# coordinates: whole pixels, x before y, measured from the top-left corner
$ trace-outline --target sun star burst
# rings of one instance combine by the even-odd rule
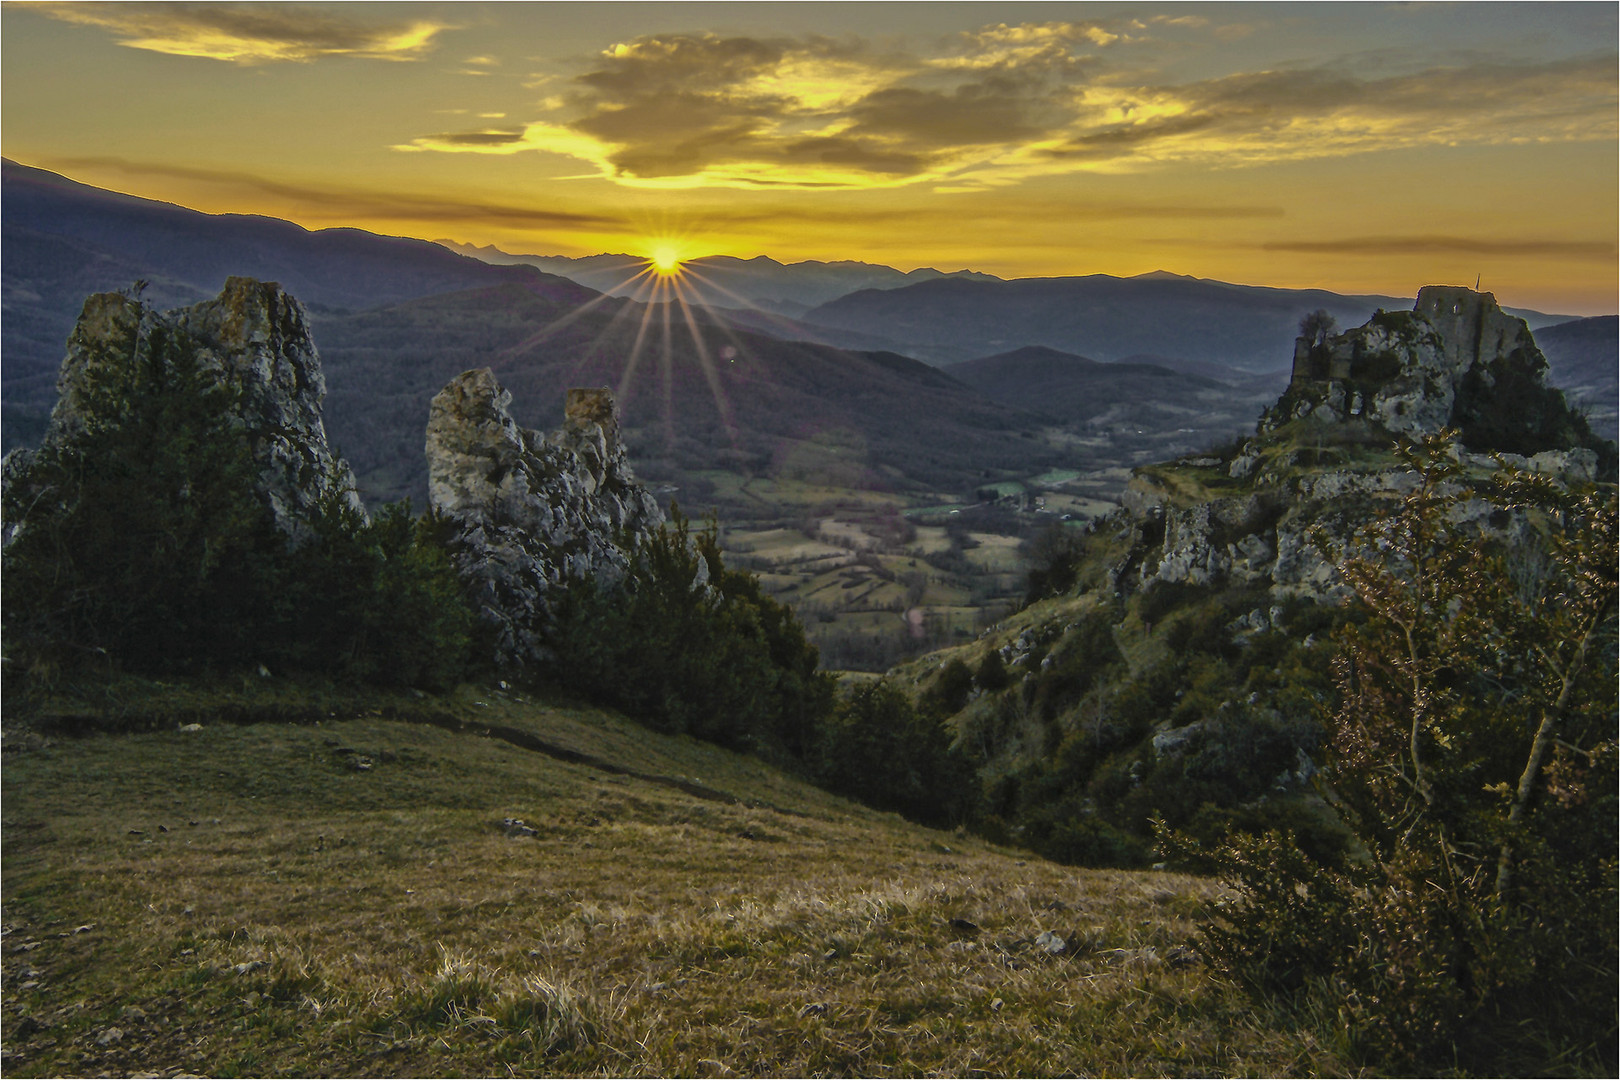
[[[654,249],[649,260],[654,270],[661,275],[677,275],[680,271],[682,261],[678,249],[664,244]]]

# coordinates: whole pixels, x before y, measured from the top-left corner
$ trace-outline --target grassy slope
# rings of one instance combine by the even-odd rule
[[[369,717],[303,725],[206,723],[201,730],[12,741],[4,756],[4,1064],[7,1075],[148,1073],[386,1075],[530,1073],[707,1074],[1268,1074],[1343,1070],[1343,1063],[1305,1035],[1258,1020],[1182,951],[1216,886],[1193,877],[1074,870],[908,824],[829,796],[751,760],[685,739],[659,737],[610,714],[466,689],[440,712],[537,734],[551,745],[605,759],[639,777],[563,761],[466,730]],[[1033,942],[1044,929],[1061,934],[1069,948],[1053,957]],[[500,825],[521,817],[538,835],[509,837]]]

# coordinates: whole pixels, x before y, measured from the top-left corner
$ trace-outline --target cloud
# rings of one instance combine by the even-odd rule
[[[1419,235],[1419,236],[1367,237],[1327,240],[1267,242],[1260,245],[1260,250],[1295,253],[1383,257],[1395,255],[1423,255],[1544,256],[1612,261],[1617,253],[1614,242],[1591,242],[1521,239],[1481,240],[1443,235]]]
[[[1433,67],[1371,80],[1334,67],[1250,72],[1179,86],[1097,86],[1087,92],[1089,121],[1067,139],[1043,151],[1050,157],[1103,161],[1117,168],[1173,161],[1202,161],[1228,166],[1432,145],[1492,145],[1615,138],[1617,57],[1610,53],[1532,65],[1479,58],[1467,64]]]
[[[1388,52],[1376,76],[1347,61],[1231,74],[1182,84],[1168,84],[1135,53],[1161,32],[1217,40],[1228,30],[1196,15],[1166,19],[995,24],[936,41],[930,50],[883,50],[861,39],[810,35],[771,37],[693,33],[648,35],[619,43],[590,58],[570,80],[553,81],[533,120],[492,131],[423,135],[395,148],[410,151],[563,154],[587,162],[596,175],[627,186],[865,188],[924,183],[957,191],[1079,171],[1125,172],[1186,163],[1222,168],[1432,145],[1488,145],[1615,138],[1617,62],[1613,51],[1552,63],[1524,63],[1474,55],[1443,66],[1414,52]]]
[[[489,146],[503,146],[522,143],[524,136],[524,129],[489,130],[431,135],[423,137],[439,145],[480,147]]]
[[[1092,24],[1050,23],[1010,27],[1002,24],[952,39],[940,57],[926,58],[874,48],[861,41],[820,36],[764,37],[675,34],[647,36],[613,45],[573,79],[571,90],[552,99],[553,115],[529,124],[524,141],[480,141],[428,134],[398,148],[451,152],[516,152],[527,149],[569,154],[590,162],[603,177],[642,186],[871,187],[935,179],[1033,140],[1055,137],[1075,118],[1071,83],[1079,68],[1071,49],[1119,37]]]
[[[624,220],[614,216],[486,202],[372,190],[295,185],[241,172],[135,162],[115,157],[54,158],[42,163],[52,169],[110,168],[132,175],[160,176],[215,184],[237,191],[286,198],[302,206],[323,208],[340,217],[394,220],[460,221],[529,228],[596,230],[608,226],[623,226]]]
[[[342,56],[390,60],[416,60],[433,48],[435,36],[451,26],[428,18],[370,24],[312,9],[274,4],[74,3],[41,2],[18,5],[60,21],[103,28],[115,34],[120,45],[167,54],[208,58],[246,65],[281,61],[308,62],[327,57]]]

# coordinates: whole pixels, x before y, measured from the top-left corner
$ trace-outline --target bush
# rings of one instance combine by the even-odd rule
[[[672,506],[672,521],[639,548],[623,581],[610,587],[590,580],[572,582],[555,610],[548,641],[556,656],[553,674],[558,682],[662,731],[683,733],[779,758],[806,760],[814,745],[817,726],[833,707],[831,677],[817,670],[819,655],[789,608],[764,595],[755,576],[724,568],[714,527],[693,538],[687,520]]]
[[[1031,540],[1026,542],[1026,554],[1030,567],[1027,578],[1024,602],[1026,606],[1046,597],[1064,595],[1074,588],[1085,552],[1083,537],[1078,530],[1056,521],[1051,523]]]
[[[277,527],[256,486],[259,471],[245,433],[230,421],[238,406],[233,393],[198,367],[195,342],[158,328],[127,356],[111,356],[88,369],[79,406],[93,420],[77,435],[46,446],[5,494],[4,518],[18,529],[4,553],[6,654],[35,677],[90,669],[151,675],[192,674],[264,665],[382,683],[444,687],[460,678],[472,620],[449,561],[427,527],[413,525],[407,505],[384,510],[371,525],[335,496],[319,507],[309,523],[314,536],[295,548]]]
[[[838,705],[836,712],[820,727],[815,772],[816,781],[829,790],[854,797],[877,808],[896,811],[916,821],[939,827],[964,822],[976,808],[976,782],[972,764],[961,751],[953,749],[950,735],[937,714],[917,709],[902,691],[882,679],[855,687]]]
[[[1495,1074],[1615,1070],[1617,986],[1616,799],[1616,500],[1612,489],[1564,490],[1543,477],[1509,475],[1494,497],[1527,514],[1540,539],[1508,550],[1494,548],[1450,521],[1452,507],[1470,496],[1445,438],[1402,452],[1420,481],[1395,514],[1368,527],[1360,550],[1375,553],[1340,567],[1366,617],[1342,630],[1328,776],[1358,856],[1312,858],[1289,836],[1233,841],[1211,856],[1242,897],[1206,934],[1205,951],[1215,965],[1262,997],[1305,990],[1347,1026],[1352,1041],[1373,1064],[1401,1071],[1456,1069]]]
[[[1011,682],[1011,676],[999,650],[993,649],[985,655],[975,676],[975,681],[979,688],[987,692],[995,692],[1005,689]]]
[[[965,706],[973,688],[973,673],[960,658],[954,658],[946,664],[924,694],[920,703],[926,709],[944,716],[954,715]]]

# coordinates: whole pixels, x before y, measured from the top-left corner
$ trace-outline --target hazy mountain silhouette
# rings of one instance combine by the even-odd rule
[[[1269,390],[1274,396],[1286,388],[1291,376],[1291,363],[1284,363],[1265,371],[1255,372],[1206,361],[1192,360],[1149,353],[1139,353],[1124,357],[1114,362],[1120,364],[1146,364],[1199,376],[1235,387]]]
[[[1120,402],[1190,398],[1197,390],[1222,391],[1226,385],[1207,378],[1144,363],[1104,363],[1041,346],[1027,346],[1020,349],[948,366],[949,375],[980,390],[993,400],[1058,419],[1083,419],[1103,412]]]
[[[50,172],[5,160],[0,163],[0,220],[3,224],[3,288],[5,319],[0,326],[8,448],[36,431],[50,405],[65,341],[87,295],[130,287],[138,278],[148,282],[144,296],[162,309],[193,303],[217,295],[227,276],[242,275],[277,281],[311,308],[358,308],[507,281],[548,282],[580,298],[590,294],[575,284],[529,267],[498,267],[458,255],[426,241],[381,236],[349,228],[310,231],[285,220],[249,215],[215,215],[92,187]]]
[[[1595,432],[1613,441],[1620,432],[1620,382],[1617,378],[1620,361],[1620,320],[1611,315],[1571,321],[1536,330],[1534,336],[1549,364],[1551,382],[1564,389],[1570,401],[1586,409]]]
[[[348,313],[317,313],[313,325],[328,379],[326,418],[330,438],[356,469],[367,500],[425,493],[422,435],[429,399],[452,377],[471,367],[490,367],[513,396],[512,411],[520,423],[546,431],[559,425],[566,387],[600,385],[618,389],[625,435],[637,472],[649,481],[681,487],[679,497],[691,510],[738,505],[736,492],[716,491],[715,471],[751,478],[880,490],[957,490],[987,470],[1036,468],[1055,453],[1033,437],[1039,418],[994,402],[935,368],[893,353],[846,351],[816,344],[784,342],[741,328],[725,330],[698,312],[699,350],[678,306],[669,311],[669,352],[664,352],[664,309],[613,298],[559,325],[576,307],[547,287],[512,284]],[[647,330],[634,370],[625,378],[645,312]]]
[[[813,261],[784,264],[763,255],[745,259],[729,256],[710,256],[688,260],[682,264],[687,273],[684,283],[691,296],[708,305],[732,308],[751,306],[791,317],[802,315],[812,307],[861,289],[889,289],[941,278],[999,281],[995,276],[967,270],[946,273],[930,267],[904,272],[888,266],[845,260],[831,262]],[[613,295],[635,296],[639,282],[629,283],[648,265],[645,257],[622,254],[603,254],[577,258],[507,253],[491,245],[483,247],[439,240],[448,249],[496,264],[527,264]]]
[[[630,433],[689,482],[705,459],[745,475],[838,475],[859,484],[951,485],[970,473],[1014,467],[1041,444],[1022,435],[1039,421],[1010,403],[1039,401],[1042,412],[1199,439],[1207,427],[1252,420],[1251,395],[1276,394],[1301,314],[1322,306],[1354,325],[1376,306],[1408,307],[1402,299],[1236,286],[1169,275],[1002,280],[965,272],[952,276],[848,262],[781,264],[769,259],[698,259],[685,281],[697,321],[731,323],[736,343],[708,331],[710,352],[731,343],[740,360],[720,365],[714,378],[732,413],[722,420],[676,307],[667,398],[652,334],[626,402]],[[512,352],[538,329],[597,297],[590,287],[527,264],[492,265],[431,243],[346,229],[310,230],[271,217],[209,214],[92,187],[7,160],[0,169],[3,251],[4,446],[37,441],[52,402],[63,345],[86,296],[146,281],[144,298],[163,309],[211,297],[233,273],[278,281],[311,309],[331,376],[334,433],[365,473],[368,492],[389,495],[420,491],[420,433],[428,397],[465,367],[492,365],[514,386],[519,411],[557,408],[563,386],[586,379],[617,386],[642,310],[611,300],[544,342]],[[988,363],[953,374],[995,382],[1002,405],[897,353],[940,362],[1015,352],[1027,345],[1130,363],[1102,365],[1088,385],[1034,381],[1020,390],[1016,369]],[[1601,328],[1565,331],[1589,374],[1564,375],[1558,336],[1550,337],[1555,380],[1588,385],[1612,416],[1614,319],[1608,318],[1608,383],[1602,382]],[[783,312],[862,281],[881,284],[819,305],[798,319],[759,308],[705,313],[702,300],[736,310],[738,293]],[[629,255],[559,261],[608,285],[629,275]],[[1144,359],[1224,386],[1137,371]],[[538,413],[524,422],[551,427]],[[781,460],[785,446],[803,460]]]
[[[863,290],[818,306],[801,317],[806,324],[879,335],[900,342],[913,356],[944,365],[1032,344],[1109,361],[1147,352],[1259,372],[1277,369],[1291,358],[1300,319],[1311,310],[1326,309],[1343,325],[1361,325],[1376,309],[1409,310],[1412,300],[1387,296],[1345,296],[1322,290],[1296,290],[1236,285],[1157,272],[1129,279],[1103,275],[999,281],[937,280],[886,291]],[[1534,326],[1569,318],[1515,310]]]

